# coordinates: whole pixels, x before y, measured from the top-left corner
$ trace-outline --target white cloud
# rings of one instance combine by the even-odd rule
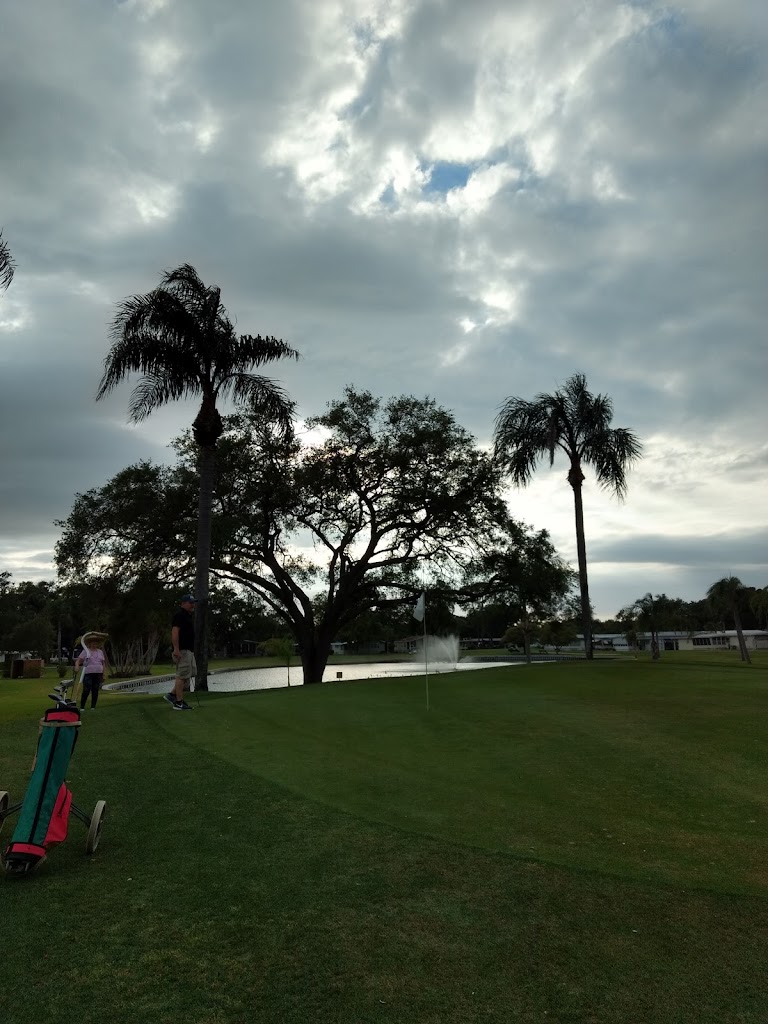
[[[21,331],[31,326],[32,322],[32,315],[29,306],[14,297],[1,300],[0,307],[0,331],[9,333]]]
[[[171,0],[118,0],[119,7],[125,12],[135,12],[141,21],[148,21],[163,11],[170,4]]]

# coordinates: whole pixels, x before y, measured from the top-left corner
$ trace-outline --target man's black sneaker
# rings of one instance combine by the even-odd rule
[[[191,706],[184,701],[174,702],[173,707],[174,710],[194,710]]]
[[[175,693],[171,692],[163,695],[163,699],[168,703],[173,704],[176,702]]]

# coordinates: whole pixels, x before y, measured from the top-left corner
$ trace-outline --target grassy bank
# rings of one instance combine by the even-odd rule
[[[20,1024],[36,1021],[283,1022],[583,1022],[593,1024],[761,1024],[768,1018],[768,876],[765,869],[768,676],[765,663],[749,669],[730,657],[693,655],[650,660],[535,665],[434,677],[430,710],[424,708],[423,679],[405,679],[233,694],[203,694],[201,710],[179,715],[155,697],[104,694],[96,713],[87,712],[69,781],[81,807],[107,798],[110,813],[97,855],[84,856],[85,829],[73,821],[69,838],[28,882],[0,879],[4,957],[0,1018]],[[23,793],[46,687],[44,680],[0,682],[0,789]]]

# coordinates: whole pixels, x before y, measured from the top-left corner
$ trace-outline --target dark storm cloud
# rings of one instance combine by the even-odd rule
[[[596,540],[590,543],[590,556],[597,562],[646,563],[665,563],[671,566],[694,568],[722,575],[737,574],[744,567],[750,567],[768,577],[768,528],[735,533],[725,530],[712,534],[696,536],[673,536],[658,534],[633,535],[608,541]]]
[[[36,535],[54,533],[53,519],[66,517],[71,508],[74,494],[101,485],[119,469],[142,458],[169,461],[166,446],[155,444],[123,424],[125,410],[93,405],[96,377],[82,369],[48,359],[38,380],[31,378],[26,367],[3,366],[2,438],[0,442],[0,458],[3,468],[0,478],[0,537],[5,539],[29,532]]]

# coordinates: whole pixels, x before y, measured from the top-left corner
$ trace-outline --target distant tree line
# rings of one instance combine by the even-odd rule
[[[46,659],[57,658],[60,648],[69,664],[76,639],[87,628],[110,632],[114,671],[122,676],[146,672],[154,659],[167,660],[170,648],[169,621],[186,580],[170,585],[140,575],[124,588],[114,576],[67,583],[14,581],[8,572],[0,571],[0,653],[27,652]],[[448,594],[429,593],[429,632],[488,642],[500,640],[525,652],[541,645],[558,649],[573,643],[581,632],[581,600],[566,589],[573,583],[566,570],[555,591],[537,602],[525,604],[514,590],[467,602],[459,610]],[[715,592],[697,601],[647,594],[619,611],[613,619],[593,619],[593,633],[618,633],[634,644],[639,634],[674,630],[685,633],[733,629],[732,608]],[[229,657],[259,653],[272,640],[289,636],[284,621],[253,593],[214,578],[211,597],[209,653]],[[410,602],[364,609],[338,630],[333,640],[346,643],[350,652],[377,642],[391,652],[396,641],[419,633]],[[733,591],[742,629],[768,629],[768,589],[738,585]],[[553,554],[550,548],[532,546],[544,559]]]
[[[148,578],[139,578],[128,588],[121,588],[116,580],[107,578],[69,583],[14,581],[8,572],[0,572],[0,650],[5,654],[26,653],[49,660],[60,656],[71,665],[76,640],[85,630],[96,629],[110,633],[110,662],[117,675],[144,674],[156,659],[170,660],[170,621],[178,601],[179,589]],[[257,642],[278,633],[281,623],[247,593],[238,593],[235,588],[217,583],[214,589],[210,636],[211,651],[228,657],[254,652]]]

